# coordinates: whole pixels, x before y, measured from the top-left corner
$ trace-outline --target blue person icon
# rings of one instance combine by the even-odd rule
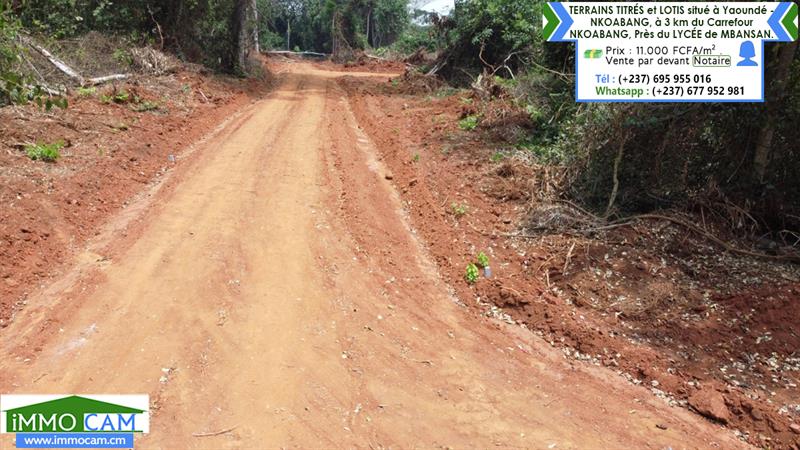
[[[741,43],[739,55],[742,59],[736,66],[744,66],[749,67],[758,66],[757,62],[750,59],[756,56],[754,44],[750,41],[745,41]]]

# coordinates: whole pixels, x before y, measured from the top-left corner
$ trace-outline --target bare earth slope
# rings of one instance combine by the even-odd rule
[[[572,364],[525,330],[470,316],[442,281],[411,230],[368,136],[357,126],[346,96],[334,81],[339,74],[297,63],[286,65],[275,92],[231,118],[219,132],[198,147],[158,190],[115,220],[75,263],[75,270],[34,297],[1,336],[0,391],[27,393],[149,393],[152,404],[151,434],[137,439],[137,448],[417,447],[636,448],[739,448],[743,445],[722,429],[653,398],[645,389],[628,385],[608,371]],[[208,438],[192,434],[231,430]],[[10,437],[3,436],[0,447],[11,447]]]

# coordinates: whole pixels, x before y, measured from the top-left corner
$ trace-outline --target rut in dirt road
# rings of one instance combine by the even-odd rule
[[[480,448],[491,446],[541,448],[739,448],[742,443],[684,410],[669,408],[643,389],[626,385],[614,374],[599,369],[575,367],[523,329],[472,317],[450,293],[417,241],[370,140],[358,127],[334,73],[299,64],[287,64],[276,91],[231,119],[224,128],[185,159],[162,189],[141,207],[141,222],[130,224],[128,235],[79,256],[75,272],[33,298],[3,335],[4,360],[0,363],[0,387],[4,393],[148,393],[151,400],[151,433],[137,438],[137,448],[217,448],[442,446]],[[214,436],[192,436],[217,430],[230,430]]]

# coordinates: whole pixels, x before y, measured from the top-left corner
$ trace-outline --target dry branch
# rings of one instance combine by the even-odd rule
[[[20,36],[22,41],[34,49],[47,59],[48,61],[62,72],[71,78],[77,80],[81,85],[85,81],[83,76],[64,62],[55,56],[45,48],[37,44],[30,39],[24,36]]]
[[[436,63],[436,64],[430,71],[425,74],[428,76],[434,76],[442,69],[447,65],[447,60],[445,59]]]
[[[237,425],[232,427],[218,431],[213,432],[197,433],[193,433],[192,436],[195,437],[208,437],[215,436],[228,433],[234,430],[239,426]]]
[[[159,34],[160,42],[159,50],[162,51],[164,50],[164,36],[163,34],[161,25],[159,23],[155,18],[154,14],[150,5],[147,5],[147,10],[153,22],[155,23],[158,34]]]
[[[48,94],[54,96],[62,96],[66,95],[66,89],[57,89],[44,84],[39,84],[38,86],[28,85],[26,83],[25,88],[31,91],[37,87]]]
[[[292,55],[307,56],[322,57],[326,57],[330,56],[329,54],[314,52],[306,51],[296,52],[283,50],[285,51],[268,51],[264,53],[274,55]]]
[[[684,227],[702,236],[727,250],[732,253],[764,259],[800,263],[800,256],[796,255],[773,255],[746,250],[738,248],[705,230],[700,227],[680,218],[656,214],[642,214],[623,219],[613,222],[607,226],[584,230],[588,232],[607,230],[619,227],[627,226],[638,220],[665,220]]]
[[[627,139],[623,138],[620,142],[613,166],[613,186],[604,216],[604,218],[608,218],[612,212],[619,189],[619,170],[622,159],[623,158],[624,150]]]
[[[111,75],[93,78],[88,79],[84,81],[83,85],[95,85],[100,84],[111,81],[122,80],[129,78],[131,74],[115,74]]]
[[[77,71],[57,57],[44,47],[36,43],[31,39],[25,36],[20,36],[21,41],[34,49],[44,57],[54,66],[67,76],[75,80],[81,85],[95,85],[107,82],[129,78],[130,74],[116,74],[105,76],[86,79]]]
[[[658,214],[644,214],[636,215],[609,222],[579,207],[568,201],[563,200],[560,202],[573,206],[581,212],[589,216],[593,220],[579,220],[582,222],[594,225],[587,228],[575,229],[579,233],[592,233],[611,230],[632,225],[638,221],[645,220],[664,220],[683,227],[701,236],[719,246],[730,253],[767,260],[800,264],[800,254],[788,254],[776,255],[752,251],[739,248],[702,228],[686,220],[677,217]],[[490,233],[478,230],[470,224],[474,231],[484,236],[499,236],[512,238],[539,239],[543,236],[525,233],[507,233],[494,230]]]

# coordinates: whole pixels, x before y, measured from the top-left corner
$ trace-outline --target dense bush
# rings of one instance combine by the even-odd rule
[[[576,104],[574,97],[574,44],[548,44],[541,39],[541,1],[475,0],[457,0],[453,20],[453,39],[443,57],[447,62],[439,73],[457,84],[473,83],[480,72],[497,70],[495,75],[515,80],[499,81],[512,95],[514,104],[529,115],[534,130],[518,142],[518,146],[531,152],[540,162],[571,167],[572,181],[567,192],[602,214],[606,211],[613,186],[615,158],[622,151],[618,173],[619,189],[612,212],[619,214],[669,207],[704,207],[733,210],[751,215],[762,229],[800,228],[800,143],[800,54],[796,54],[786,84],[782,85],[779,53],[791,44],[767,44],[767,104]],[[759,168],[755,154],[768,123],[775,124],[766,166]],[[508,69],[502,67],[507,58]]]
[[[408,55],[421,48],[431,52],[437,50],[437,42],[432,36],[429,27],[414,24],[409,26],[407,30],[391,45],[391,49],[395,52],[404,55]]]
[[[49,110],[52,106],[67,107],[66,99],[48,94],[44,89],[22,73],[19,67],[23,59],[23,50],[17,40],[20,29],[19,23],[9,12],[4,4],[0,2],[0,106],[13,103],[22,104],[33,102]]]
[[[236,50],[235,11],[237,0],[177,0],[169,2],[143,2],[138,0],[27,0],[17,4],[14,12],[26,29],[54,39],[77,36],[92,31],[122,34],[142,43],[160,43],[162,37],[167,47],[190,60],[204,63],[214,68],[234,69]]]
[[[525,66],[535,47],[541,43],[540,33],[537,32],[541,15],[541,3],[532,0],[520,1],[496,0],[456,0],[452,21],[443,21],[438,27],[454,27],[452,42],[443,57],[447,62],[440,73],[447,78],[462,83],[470,80],[463,78],[463,68],[473,72],[489,66],[495,67],[504,63],[513,71],[518,71]]]

